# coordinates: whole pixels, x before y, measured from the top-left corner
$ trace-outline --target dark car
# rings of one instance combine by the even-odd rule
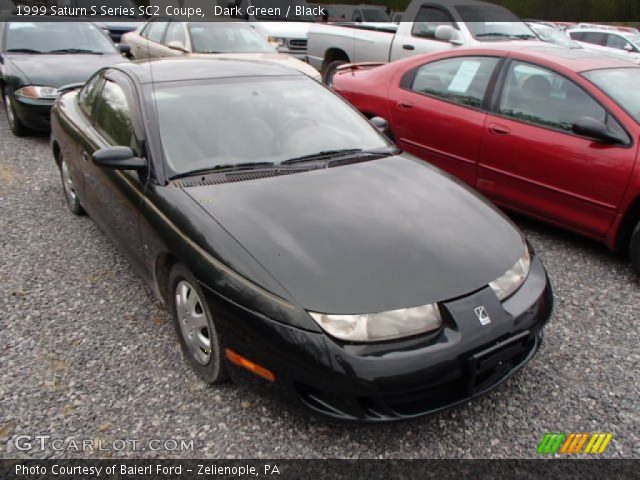
[[[640,167],[638,143],[640,136],[640,67],[628,61],[579,49],[570,49],[541,44],[526,46],[497,46],[418,56],[373,68],[365,65],[346,66],[333,77],[333,88],[364,114],[382,117],[389,122],[390,132],[400,147],[456,176],[502,207],[553,223],[604,243],[612,250],[628,255],[635,270],[640,274]]]
[[[18,136],[28,134],[30,130],[48,131],[50,126],[50,110],[58,93],[58,88],[67,84],[82,83],[100,68],[123,61],[120,51],[115,47],[106,34],[90,22],[37,22],[12,21],[0,24],[0,89],[11,130]]]
[[[400,151],[349,105],[325,87],[293,69],[268,63],[233,60],[172,59],[119,65],[101,70],[80,90],[61,95],[52,112],[53,153],[62,177],[66,201],[74,214],[86,211],[127,257],[160,298],[169,304],[186,358],[204,381],[215,384],[231,377],[269,383],[317,411],[341,419],[380,421],[418,416],[473,398],[496,386],[531,359],[541,344],[542,330],[552,310],[552,292],[543,265],[514,225],[494,207],[451,177]]]

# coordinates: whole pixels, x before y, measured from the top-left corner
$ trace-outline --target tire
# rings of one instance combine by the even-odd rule
[[[333,81],[333,77],[338,67],[348,63],[346,60],[337,60],[328,64],[323,73],[322,78],[324,84],[332,88]]]
[[[17,115],[11,101],[11,98],[8,92],[3,92],[3,101],[8,122],[10,128],[14,135],[18,137],[22,137],[28,135],[30,131],[20,120]]]
[[[209,384],[219,384],[227,381],[229,377],[223,358],[223,350],[218,332],[214,322],[214,317],[204,295],[192,273],[182,264],[178,263],[172,268],[169,278],[170,305],[175,327],[181,346],[183,354],[192,368],[201,379]]]
[[[64,194],[67,206],[72,213],[79,216],[84,214],[85,212],[80,202],[72,180],[68,170],[67,164],[63,156],[60,153],[59,165],[61,180]]]
[[[636,272],[636,273],[640,274],[640,221],[634,231],[631,238],[630,247],[630,258],[632,266]]]

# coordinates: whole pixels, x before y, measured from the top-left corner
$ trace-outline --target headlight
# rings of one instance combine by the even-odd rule
[[[524,282],[529,272],[531,260],[528,248],[525,246],[525,254],[518,260],[514,266],[503,275],[488,285],[493,289],[493,290],[501,301],[512,295]]]
[[[309,312],[312,318],[330,335],[339,339],[354,342],[369,342],[382,341],[406,337],[435,330],[442,326],[442,321],[439,309],[436,304],[432,304],[413,308],[407,308],[379,313],[351,315],[325,314]]]
[[[270,36],[268,36],[267,40],[273,47],[278,48],[283,47],[287,44],[285,38]]]
[[[26,86],[16,91],[15,94],[26,98],[39,99],[54,99],[57,97],[58,89],[54,87],[44,86]]]

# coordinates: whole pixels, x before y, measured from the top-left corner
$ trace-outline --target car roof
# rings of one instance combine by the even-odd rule
[[[536,44],[529,44],[525,43],[519,44],[510,43],[509,46],[493,45],[484,47],[480,50],[484,52],[498,51],[505,56],[512,56],[512,54],[521,54],[515,56],[528,57],[528,59],[534,61],[537,59],[551,63],[559,64],[568,69],[577,72],[599,69],[616,68],[638,67],[638,65],[632,61],[603,54],[593,51],[585,49],[573,49],[540,42],[536,42]],[[463,50],[457,50],[461,55]],[[475,51],[481,51],[478,49],[472,49]],[[471,52],[472,48],[466,51]]]
[[[167,82],[210,79],[249,77],[282,76],[298,76],[305,77],[298,70],[268,61],[236,59],[192,58],[165,58],[124,63],[119,64],[111,68],[117,69],[126,73],[133,77],[141,84]]]

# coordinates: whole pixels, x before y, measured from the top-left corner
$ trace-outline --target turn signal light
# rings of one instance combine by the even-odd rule
[[[229,360],[232,363],[245,369],[271,382],[275,382],[275,376],[272,372],[265,368],[257,364],[238,354],[230,349],[225,349],[226,355]]]

